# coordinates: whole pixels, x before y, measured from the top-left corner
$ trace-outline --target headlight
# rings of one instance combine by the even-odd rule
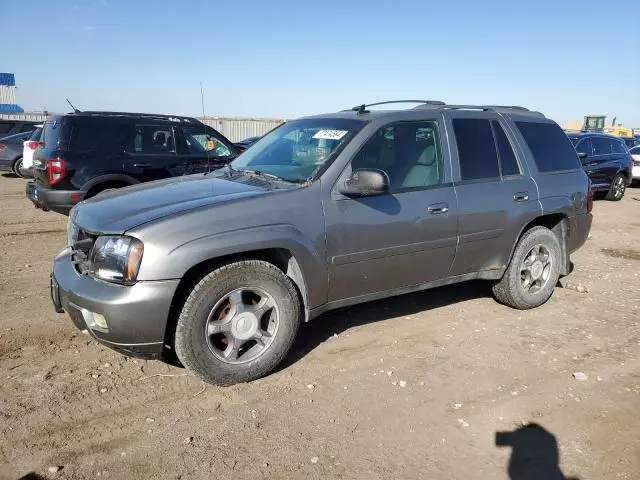
[[[90,272],[95,276],[106,281],[124,284],[130,284],[136,281],[139,268],[143,253],[143,243],[134,238],[123,236],[99,236],[92,247],[89,257]]]

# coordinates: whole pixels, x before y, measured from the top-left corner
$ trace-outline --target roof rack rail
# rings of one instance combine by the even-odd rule
[[[445,102],[437,100],[392,100],[356,106],[351,109],[342,111],[355,111],[359,114],[369,113],[367,107],[382,105],[401,103],[418,103],[413,109],[446,110],[475,110],[484,111],[507,112],[519,112],[537,116],[544,117],[542,113],[530,110],[524,107],[520,106],[492,105],[482,105],[446,104]]]
[[[193,117],[181,115],[150,114],[150,113],[122,112],[108,111],[83,111],[78,114],[83,115],[90,115],[113,116],[132,116],[146,118],[157,118],[170,120],[174,121],[178,121],[189,122],[193,121]]]
[[[436,100],[392,100],[390,101],[377,102],[369,104],[362,104],[354,107],[348,110],[343,110],[348,112],[349,110],[356,111],[359,113],[367,113],[366,107],[383,105],[401,103],[414,103],[432,105],[446,105],[446,103],[442,101]]]
[[[415,109],[458,110],[476,110],[483,111],[506,112],[514,112],[527,113],[525,114],[545,117],[541,112],[530,110],[524,107],[520,106],[487,105],[459,105],[451,104],[439,105],[421,104],[413,108]]]

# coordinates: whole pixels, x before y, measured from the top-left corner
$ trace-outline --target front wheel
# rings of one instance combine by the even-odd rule
[[[510,263],[502,279],[493,285],[493,293],[499,302],[516,309],[530,309],[544,304],[551,296],[559,278],[561,255],[560,245],[556,236],[553,232],[545,227],[537,226],[527,231],[521,238],[517,245]]]
[[[181,311],[175,331],[175,348],[177,356],[183,365],[207,382],[220,385],[227,385],[254,380],[271,372],[284,358],[293,344],[302,315],[302,307],[298,291],[292,281],[282,272],[270,263],[257,260],[247,260],[231,263],[214,270],[205,276],[194,286]]]
[[[606,199],[612,201],[620,201],[623,197],[626,190],[626,179],[623,174],[618,173],[613,179],[609,190],[606,195]]]

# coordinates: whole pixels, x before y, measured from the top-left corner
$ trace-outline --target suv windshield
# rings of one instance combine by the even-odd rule
[[[302,182],[311,178],[322,168],[333,160],[339,148],[349,142],[358,131],[364,126],[365,122],[360,120],[328,118],[316,118],[292,121],[284,124],[269,133],[231,163],[233,169],[239,171],[249,171],[276,176],[284,180],[294,182]]]

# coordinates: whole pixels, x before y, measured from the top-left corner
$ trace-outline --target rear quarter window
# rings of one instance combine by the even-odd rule
[[[50,120],[46,121],[43,127],[43,132],[41,137],[41,141],[44,147],[52,149],[57,148],[59,144],[61,138],[61,134],[63,127],[62,121],[61,117],[55,117]]]
[[[127,142],[128,134],[128,124],[113,122],[102,122],[83,120],[78,119],[73,124],[71,132],[70,148],[75,151],[96,153],[105,152],[115,153],[124,151]]]
[[[521,121],[516,121],[515,124],[522,135],[530,150],[539,172],[544,173],[556,172],[577,169],[581,167],[577,154],[569,138],[557,124],[553,123],[545,123]]]

